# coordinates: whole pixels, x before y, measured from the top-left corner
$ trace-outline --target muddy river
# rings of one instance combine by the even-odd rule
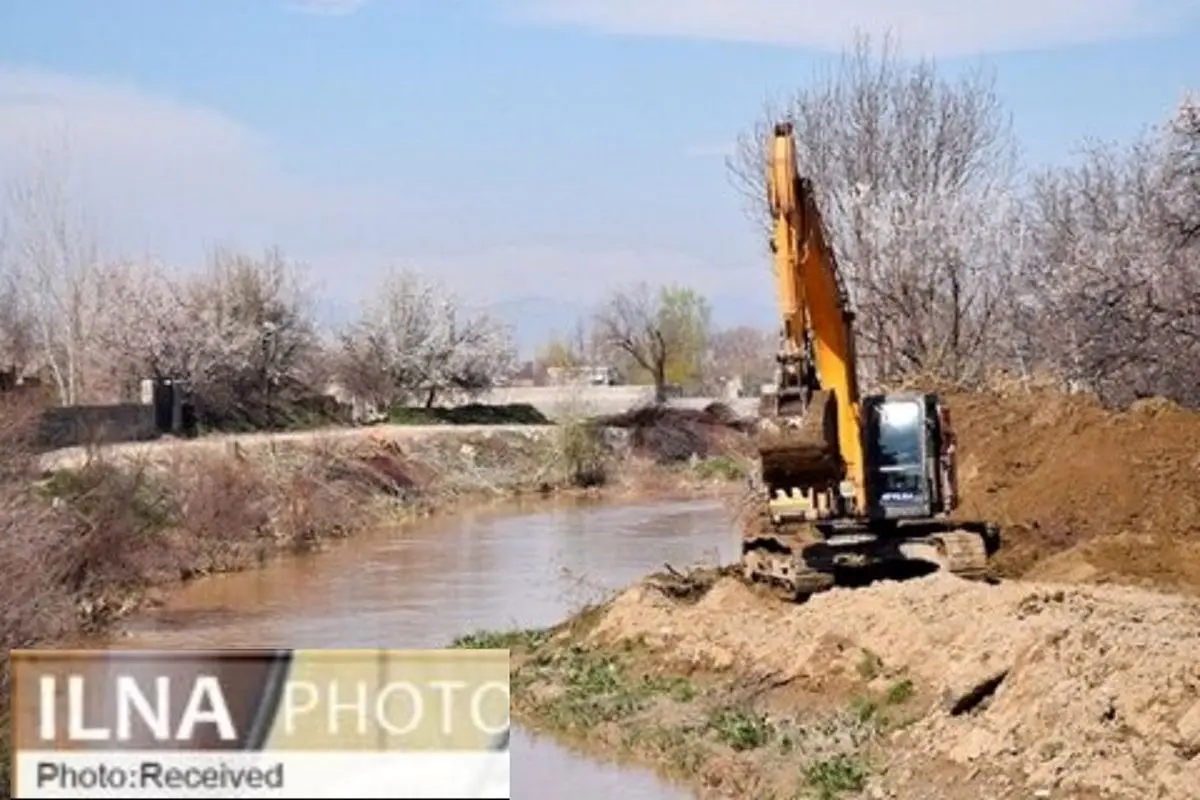
[[[131,620],[119,645],[153,648],[208,647],[441,647],[459,635],[481,629],[548,626],[609,589],[618,588],[667,563],[679,567],[730,560],[737,546],[727,512],[716,501],[616,506],[595,503],[496,509],[439,518],[393,532],[359,537],[317,556],[280,561],[260,571],[196,581],[173,595],[165,607]],[[577,800],[618,796],[641,800],[691,797],[688,793],[661,781],[651,773],[589,761],[551,742],[517,730],[513,742],[513,797],[536,797],[566,786]]]

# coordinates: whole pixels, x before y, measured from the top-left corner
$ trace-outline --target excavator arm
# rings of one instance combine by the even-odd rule
[[[791,123],[776,125],[767,163],[768,195],[773,225],[772,246],[782,324],[774,417],[785,434],[761,449],[765,480],[777,490],[789,494],[802,483],[819,484],[814,470],[803,465],[837,463],[840,469],[838,493],[861,510],[865,505],[863,449],[854,343],[853,319],[810,183],[798,175],[795,140]]]
[[[990,523],[949,518],[958,498],[954,478],[954,441],[948,411],[936,394],[903,392],[859,397],[853,319],[810,183],[799,176],[792,125],[776,125],[765,165],[773,229],[772,244],[781,327],[775,392],[763,398],[759,435],[760,479],[749,486],[751,518],[743,525],[742,564],[746,578],[782,589],[786,599],[801,599],[833,586],[846,570],[857,570],[860,578],[874,574],[909,575],[940,568],[970,580],[987,577],[989,556],[999,545],[998,531]]]

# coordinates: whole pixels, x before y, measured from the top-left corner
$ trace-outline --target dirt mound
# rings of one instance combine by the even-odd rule
[[[597,426],[622,429],[629,432],[629,442],[634,451],[662,463],[684,461],[695,456],[701,458],[733,452],[746,452],[748,445],[746,436],[752,428],[752,422],[740,419],[729,407],[713,402],[702,410],[689,409],[655,405],[639,407],[619,414],[595,418],[591,423]]]
[[[1006,538],[996,562],[1006,575],[1034,575],[1044,578],[1142,583],[1200,592],[1200,415],[1163,402],[1142,401],[1126,412],[1111,412],[1088,398],[1048,393],[1014,395],[963,394],[948,397],[959,440],[962,513],[1000,523]]]
[[[472,403],[460,406],[448,407],[419,407],[397,406],[388,411],[388,421],[394,424],[428,425],[437,424],[462,425],[549,425],[552,421],[530,404],[493,405]]]
[[[682,669],[735,675],[740,683],[791,688],[803,697],[836,697],[868,678],[879,684],[907,680],[926,704],[918,720],[892,736],[888,748],[892,762],[878,780],[894,796],[955,797],[942,789],[931,794],[939,769],[966,771],[975,797],[1029,796],[1031,790],[1054,790],[1055,796],[1190,797],[1200,782],[1200,602],[1131,588],[1019,583],[990,586],[937,574],[920,580],[827,592],[798,607],[769,601],[733,577],[710,577],[708,591],[674,594],[661,589],[662,576],[628,589],[601,612],[587,636],[593,647],[640,641]]]

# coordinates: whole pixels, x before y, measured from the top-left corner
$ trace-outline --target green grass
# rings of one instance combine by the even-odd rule
[[[625,720],[660,703],[691,703],[699,692],[687,678],[639,675],[632,672],[620,655],[585,649],[577,644],[560,649],[553,648],[545,652],[535,652],[516,672],[513,683],[517,690],[532,685],[549,688],[533,699],[534,713],[552,729],[567,732],[588,730],[599,723]]]
[[[454,649],[483,649],[496,650],[535,649],[549,640],[551,633],[545,629],[515,629],[504,631],[479,631],[458,637],[449,646]]]
[[[774,727],[765,716],[748,709],[726,709],[717,709],[709,719],[708,726],[721,741],[736,751],[744,751],[757,749],[766,745],[774,739],[776,732]]]
[[[712,480],[716,479],[728,481],[742,480],[746,478],[748,474],[746,465],[730,456],[719,455],[707,458],[699,462],[695,468],[697,476],[706,480]]]
[[[886,700],[889,705],[899,705],[908,701],[915,694],[915,688],[913,682],[909,679],[905,678],[894,683],[889,689],[887,693]]]
[[[797,796],[834,800],[863,789],[870,775],[866,745],[887,728],[886,715],[914,691],[910,681],[898,681],[886,695],[858,697],[843,711],[797,717],[767,717],[766,708],[727,684],[710,685],[702,678],[645,674],[644,645],[626,642],[623,649],[594,648],[556,638],[553,643],[522,652],[514,672],[513,683],[516,712],[543,732],[559,734],[654,763],[691,782],[707,780],[714,757],[722,764],[737,764],[762,774],[727,774],[749,796]],[[478,635],[472,641],[546,641],[542,637],[518,633]],[[716,774],[726,774],[718,765]]]
[[[821,800],[835,800],[848,792],[860,792],[865,786],[868,774],[865,764],[856,756],[844,754],[810,764],[805,770],[804,777],[809,787],[816,791]]]
[[[879,710],[879,706],[876,701],[868,697],[859,696],[851,699],[850,704],[850,710],[853,716],[861,723],[866,723],[877,717]]]

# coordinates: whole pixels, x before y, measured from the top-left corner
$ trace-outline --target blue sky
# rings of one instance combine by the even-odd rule
[[[413,266],[442,278],[474,304],[492,306],[518,324],[523,345],[563,326],[615,285],[640,279],[688,282],[710,295],[719,322],[771,324],[771,287],[761,244],[725,174],[722,153],[771,96],[804,85],[816,68],[850,40],[854,28],[898,31],[908,53],[934,54],[949,72],[984,63],[993,68],[1030,164],[1063,162],[1082,137],[1124,138],[1165,117],[1189,86],[1200,91],[1200,0],[843,0],[833,5],[803,0],[0,0],[0,176],[19,176],[37,147],[66,140],[76,188],[108,250],[194,263],[212,245],[277,246],[310,264],[326,310],[346,312],[386,264]]]

